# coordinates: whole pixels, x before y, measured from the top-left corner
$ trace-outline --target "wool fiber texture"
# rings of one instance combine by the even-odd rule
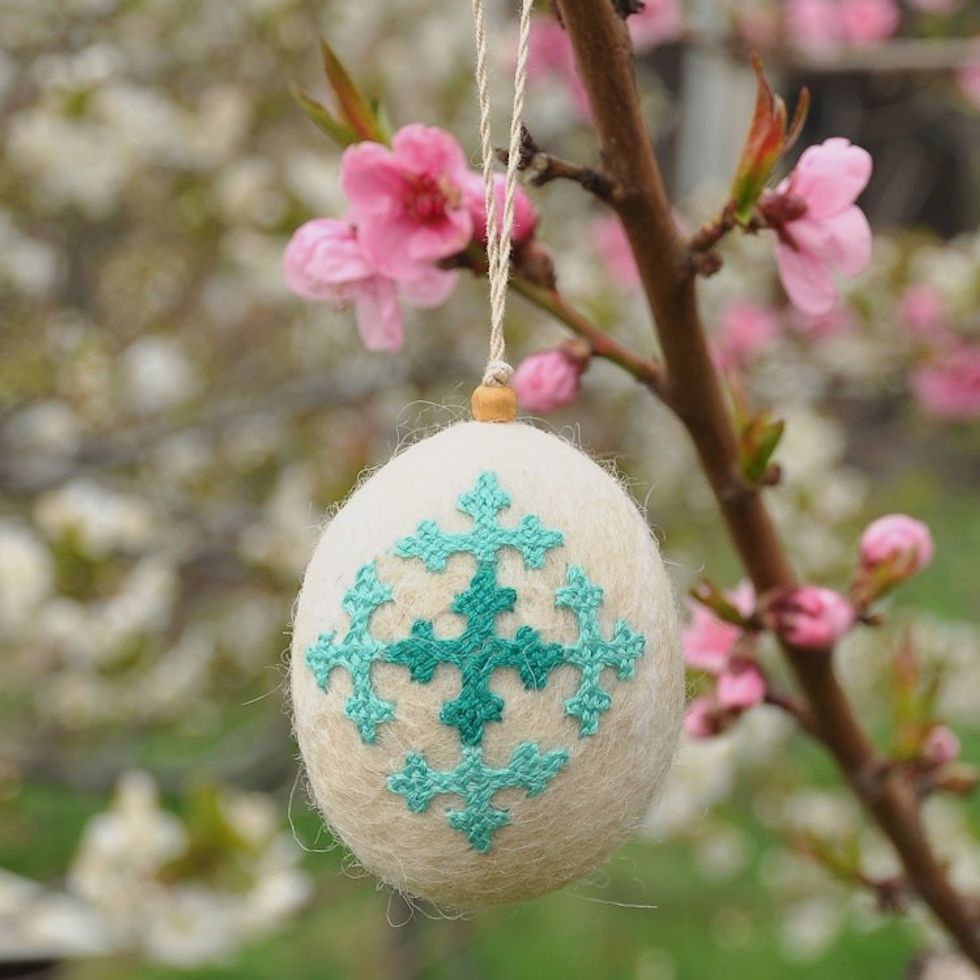
[[[294,727],[316,802],[328,825],[363,866],[393,887],[444,906],[464,909],[531,898],[576,880],[600,863],[643,821],[674,757],[683,712],[684,684],[673,596],[655,540],[633,501],[614,478],[574,446],[525,424],[464,422],[452,425],[403,451],[363,483],[324,529],[308,568],[295,612],[291,666]]]

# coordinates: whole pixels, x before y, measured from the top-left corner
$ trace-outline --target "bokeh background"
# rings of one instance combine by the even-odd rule
[[[291,605],[320,522],[365,467],[382,463],[400,442],[459,416],[485,356],[483,283],[466,277],[443,309],[409,314],[405,349],[395,356],[365,353],[350,318],[288,295],[279,262],[287,236],[307,217],[342,214],[337,152],[295,107],[290,84],[326,98],[317,63],[316,35],[327,35],[362,85],[382,97],[394,126],[416,121],[446,127],[477,160],[469,5],[432,0],[356,3],[283,0],[2,0],[0,26],[0,975],[82,978],[601,977],[683,980],[721,976],[894,978],[924,968],[932,980],[971,975],[918,956],[943,942],[920,910],[898,920],[791,846],[803,833],[856,856],[869,874],[890,874],[893,860],[825,759],[777,710],[760,706],[719,739],[685,743],[668,792],[638,838],[586,881],[535,903],[448,919],[393,897],[355,869],[308,806],[282,689]],[[899,594],[881,628],[854,633],[840,651],[841,675],[883,745],[893,736],[891,655],[909,643],[937,687],[935,713],[959,735],[966,759],[980,757],[980,499],[980,366],[963,375],[963,356],[980,365],[980,47],[978,3],[904,3],[888,28],[817,44],[782,3],[689,4],[675,29],[641,46],[638,67],[648,118],[677,201],[678,220],[694,228],[721,204],[753,97],[745,50],[759,48],[784,94],[809,84],[815,104],[802,144],[842,135],[872,150],[877,172],[863,201],[877,233],[873,264],[829,317],[805,320],[786,310],[764,240],[726,241],[724,270],[703,285],[704,304],[722,346],[741,302],[764,308],[778,327],[764,344],[738,353],[741,382],[755,404],[772,404],[789,426],[779,456],[786,478],[770,499],[800,572],[823,585],[846,586],[860,527],[877,514],[905,510],[930,522],[938,545],[934,567]],[[679,595],[703,572],[728,587],[740,577],[689,448],[672,418],[611,365],[595,363],[575,404],[543,422],[620,465],[660,535]],[[647,351],[653,343],[643,306],[603,213],[576,187],[552,186],[532,193],[563,293],[614,334]],[[539,50],[526,119],[539,144],[589,162],[595,145],[571,83]],[[979,804],[936,797],[926,805],[928,822],[959,886],[980,891]],[[515,297],[509,332],[514,357],[562,339],[561,328]],[[513,37],[498,4],[495,41],[505,79]],[[954,374],[957,398],[936,401],[924,377]]]

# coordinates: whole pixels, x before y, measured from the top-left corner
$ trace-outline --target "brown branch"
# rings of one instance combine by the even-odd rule
[[[663,366],[654,359],[646,358],[612,338],[567,303],[556,290],[544,288],[519,275],[513,275],[510,280],[510,286],[538,307],[550,313],[576,334],[588,342],[593,355],[616,363],[666,403],[669,395],[666,387]]]
[[[678,234],[643,117],[636,87],[628,31],[609,6],[592,0],[556,0],[571,41],[578,71],[587,91],[603,156],[610,173],[624,188],[624,200],[615,204],[635,257],[666,363],[668,397],[691,437],[734,544],[758,593],[795,585],[794,575],[757,487],[735,495],[725,492],[738,478],[738,445],[719,380],[711,360],[697,304],[694,275],[685,241]],[[818,737],[833,755],[845,777],[900,856],[909,881],[969,957],[980,966],[980,931],[967,899],[955,891],[925,836],[913,788],[893,772],[871,782],[867,774],[881,772],[880,759],[855,716],[833,670],[832,659],[784,646],[784,651],[805,697]]]
[[[797,698],[767,688],[764,700],[766,704],[779,708],[790,716],[808,733],[816,737],[816,733],[813,721],[810,716],[808,707]]]
[[[577,183],[587,191],[603,201],[612,202],[621,196],[621,187],[603,170],[576,164],[556,156],[542,149],[535,141],[526,127],[522,127],[521,154],[517,169],[526,174],[528,182],[533,186],[542,186],[555,180],[562,179]],[[506,148],[497,148],[495,152],[499,160],[506,165],[510,156]]]

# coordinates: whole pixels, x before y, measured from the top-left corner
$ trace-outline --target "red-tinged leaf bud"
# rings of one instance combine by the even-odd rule
[[[809,97],[806,89],[801,91],[792,122],[787,124],[786,106],[782,99],[775,95],[764,73],[761,59],[753,53],[752,64],[757,78],[757,93],[753,115],[732,183],[730,197],[736,220],[740,223],[747,222],[778,162],[793,144],[802,126],[808,106]]]

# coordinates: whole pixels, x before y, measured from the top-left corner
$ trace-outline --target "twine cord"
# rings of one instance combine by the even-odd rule
[[[475,31],[477,93],[478,97],[482,163],[485,191],[486,229],[490,305],[491,309],[489,355],[482,384],[493,386],[506,386],[514,371],[506,360],[506,348],[503,327],[510,269],[511,239],[514,221],[514,203],[521,152],[522,117],[526,85],[529,38],[533,0],[522,0],[518,34],[518,44],[514,83],[514,94],[501,220],[498,228],[493,166],[490,86],[485,8],[485,0],[472,0]]]

